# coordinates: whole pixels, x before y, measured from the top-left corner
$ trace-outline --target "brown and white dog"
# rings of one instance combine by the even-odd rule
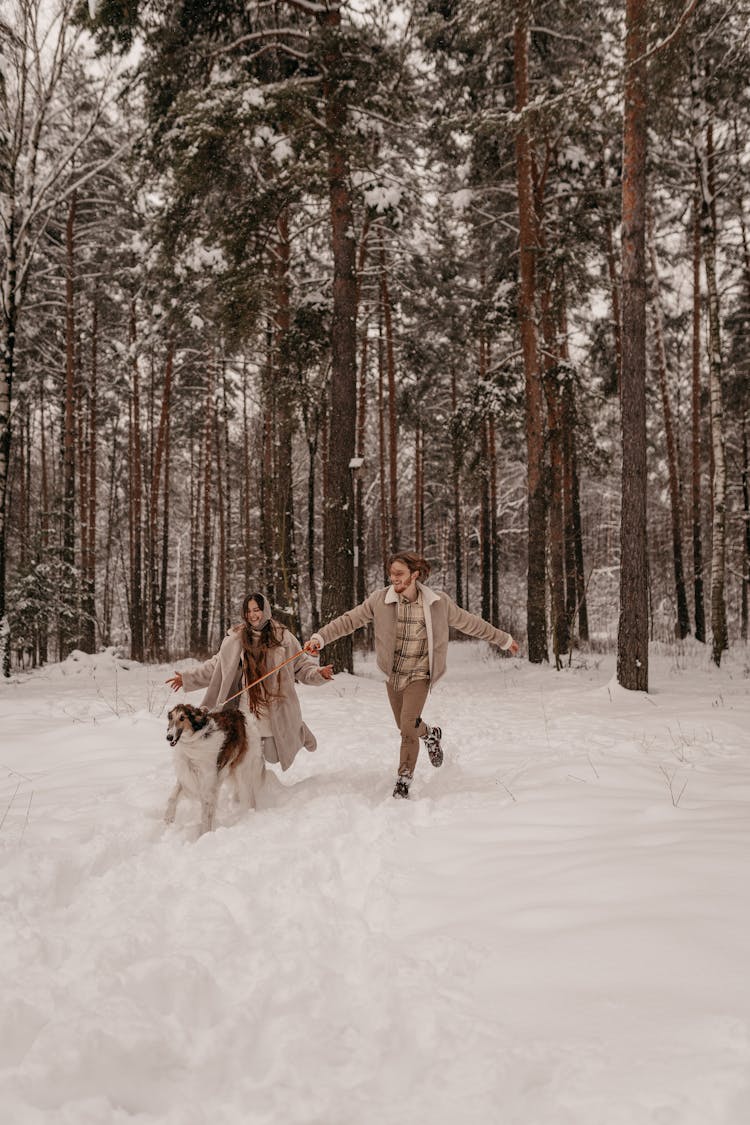
[[[166,739],[175,750],[176,785],[167,803],[164,821],[173,823],[178,801],[183,793],[198,799],[201,804],[200,834],[213,830],[218,797],[223,781],[228,780],[233,784],[237,800],[243,810],[256,807],[256,798],[264,778],[265,768],[261,742],[255,719],[236,710],[210,711],[179,703],[169,713]]]

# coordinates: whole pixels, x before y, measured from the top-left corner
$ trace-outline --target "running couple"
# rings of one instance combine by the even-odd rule
[[[411,552],[399,552],[389,559],[390,586],[376,591],[357,607],[333,620],[310,637],[304,649],[312,653],[370,623],[374,626],[376,660],[379,668],[388,677],[386,686],[389,700],[401,737],[399,766],[393,797],[408,798],[420,747],[420,739],[424,740],[432,766],[442,765],[441,727],[427,725],[421,714],[430,689],[445,673],[450,626],[469,636],[484,640],[512,654],[518,653],[518,645],[510,634],[494,627],[483,619],[460,608],[444,592],[436,592],[423,584],[429,576],[430,567],[426,560]]]
[[[519,648],[512,636],[459,607],[443,592],[436,592],[423,584],[430,572],[430,565],[415,553],[400,552],[389,559],[390,586],[373,592],[363,603],[327,624],[310,638],[303,652],[293,634],[271,618],[269,603],[260,592],[247,596],[243,606],[243,624],[231,629],[217,654],[194,670],[176,674],[168,681],[174,690],[207,687],[202,707],[237,706],[231,697],[241,691],[239,707],[259,719],[265,759],[288,769],[302,745],[312,752],[316,747],[315,737],[303,721],[294,681],[320,686],[333,677],[332,666],[320,666],[310,657],[332,642],[373,622],[377,665],[387,677],[387,694],[401,737],[399,766],[393,797],[408,798],[422,738],[434,767],[442,765],[441,727],[428,725],[420,716],[430,688],[445,672],[450,627],[516,654]],[[279,672],[256,682],[277,667]]]

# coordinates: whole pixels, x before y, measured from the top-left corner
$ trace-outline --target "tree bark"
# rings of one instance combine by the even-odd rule
[[[356,428],[356,348],[357,292],[355,258],[356,252],[349,158],[345,138],[348,109],[348,62],[344,59],[340,37],[341,12],[338,4],[317,17],[323,29],[323,96],[325,115],[332,244],[334,266],[332,328],[331,405],[335,412],[335,424],[330,427],[329,452],[329,487],[325,502],[324,553],[322,604],[322,618],[327,621],[352,607],[354,595],[354,499],[351,460],[355,452]],[[352,643],[348,636],[330,646],[327,656],[337,670],[353,671]]]
[[[98,464],[98,308],[96,293],[92,304],[91,347],[91,372],[89,392],[88,446],[87,531],[85,555],[86,563],[82,573],[83,587],[83,648],[91,653],[96,649],[96,539]]]
[[[162,467],[163,462],[167,473],[169,460],[167,440],[174,356],[174,344],[170,338],[167,350],[162,400],[155,448],[150,500],[149,521],[151,541],[153,545],[150,558],[151,572],[150,588],[151,592],[150,616],[151,620],[150,634],[153,642],[153,658],[164,659],[166,655],[165,651],[166,639],[165,635],[164,576],[159,579],[156,562],[156,549],[158,526],[158,513]],[[168,494],[165,494],[163,518],[167,520],[168,506]],[[162,548],[162,568],[164,565],[164,557]]]
[[[528,504],[527,641],[529,662],[540,663],[547,659],[545,566],[545,521],[543,421],[543,403],[539,365],[536,308],[536,258],[538,247],[532,172],[532,149],[527,115],[529,79],[530,0],[518,0],[514,32],[514,60],[515,106],[521,120],[516,137],[517,188],[518,192],[520,278],[518,312],[525,373],[525,422],[527,458]]]
[[[491,613],[488,619],[495,627],[499,627],[499,561],[498,510],[496,424],[494,415],[490,414],[488,421],[489,471],[490,531],[491,553]]]
[[[381,230],[380,245],[380,288],[385,344],[388,396],[389,510],[389,554],[399,549],[398,475],[398,437],[396,391],[395,354],[391,302],[388,283],[386,258],[384,238]]]
[[[649,634],[646,503],[647,478],[646,459],[646,308],[645,227],[647,131],[647,0],[626,0],[626,22],[622,213],[622,342],[623,348],[621,394],[623,452],[622,485],[620,611],[618,635],[617,680],[626,689],[648,691],[648,644]]]
[[[544,344],[544,357],[542,365],[542,379],[547,411],[547,437],[549,452],[549,491],[548,504],[549,526],[549,556],[553,650],[557,670],[562,667],[561,656],[569,651],[569,622],[566,603],[565,570],[564,456],[563,451],[564,438],[557,333],[557,321],[553,307],[552,278],[548,269],[541,297],[542,319],[542,333]],[[540,231],[540,244],[545,244]]]
[[[619,394],[621,387],[622,363],[622,328],[621,317],[620,284],[615,246],[613,224],[607,208],[604,222],[606,253],[610,290],[615,361],[616,385]],[[600,181],[603,189],[608,189],[606,165],[604,158],[602,160]]]
[[[142,465],[139,364],[136,349],[136,316],[135,299],[131,301],[130,334],[132,353],[132,380],[130,422],[130,479],[129,498],[130,526],[130,596],[131,658],[140,661],[144,660],[144,628],[142,574],[143,551],[142,544]]]
[[[712,124],[707,125],[705,148],[701,154],[702,208],[702,240],[708,302],[709,342],[709,371],[711,446],[713,454],[713,507],[712,530],[711,603],[712,659],[718,667],[723,653],[728,648],[728,636],[725,597],[726,546],[726,463],[723,412],[722,372],[723,365],[720,330],[720,313],[716,264],[716,229],[713,139]]]
[[[691,500],[694,602],[695,612],[695,636],[697,641],[706,642],[704,595],[704,576],[702,534],[701,478],[701,425],[702,421],[701,396],[701,212],[700,170],[696,163],[696,189],[693,199],[693,252],[692,257],[693,273],[692,284],[693,306],[692,326],[691,433]]]
[[[76,419],[75,398],[76,349],[75,344],[75,285],[74,238],[76,214],[76,192],[72,192],[67,209],[65,244],[65,375],[63,447],[62,530],[62,561],[69,570],[65,580],[65,599],[70,595],[70,581],[75,562],[76,441],[75,423]],[[78,630],[70,618],[60,630],[60,659],[64,658],[79,640]],[[71,615],[74,608],[71,604],[66,607]]]
[[[213,457],[214,403],[214,365],[217,357],[213,357],[207,364],[207,380],[203,453],[203,529],[202,552],[200,624],[198,642],[200,655],[208,656],[209,626],[211,598],[212,556]]]
[[[380,520],[380,535],[382,570],[384,581],[387,581],[389,549],[389,528],[387,478],[386,465],[386,451],[385,392],[385,364],[382,313],[382,306],[379,311],[378,332],[378,432],[379,464]]]
[[[274,423],[275,477],[272,497],[275,513],[272,530],[274,543],[272,573],[273,597],[277,609],[283,613],[287,625],[299,635],[301,628],[299,618],[299,588],[294,530],[293,475],[294,393],[289,365],[290,297],[290,249],[289,208],[285,206],[278,216],[275,265],[276,294],[273,333],[274,395],[276,405]]]
[[[465,603],[463,585],[463,547],[461,493],[461,472],[463,457],[463,451],[459,428],[459,422],[457,410],[457,376],[455,363],[451,364],[451,399],[452,421],[451,428],[453,519],[453,548],[455,575],[455,599],[458,606],[463,608]]]
[[[652,281],[652,318],[656,350],[656,362],[664,421],[670,503],[673,563],[677,612],[675,630],[677,638],[683,640],[690,632],[689,614],[683,562],[682,541],[682,483],[672,410],[669,393],[667,360],[660,295],[660,285],[652,225],[650,223],[649,236],[649,251]]]
[[[489,621],[491,616],[492,558],[489,470],[490,466],[488,412],[484,408],[479,423],[481,427],[479,469],[480,513],[480,567],[481,589],[481,616]],[[479,385],[483,388],[486,382],[488,365],[487,354],[487,343],[484,330],[480,329],[478,349],[478,367]]]
[[[748,450],[747,415],[743,409],[741,428],[742,460],[741,478],[742,486],[744,535],[743,536],[742,567],[741,626],[741,639],[746,642],[748,638],[748,604],[750,589],[750,470]]]

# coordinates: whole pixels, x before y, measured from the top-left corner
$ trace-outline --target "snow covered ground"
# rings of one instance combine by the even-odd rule
[[[445,766],[436,771],[422,755],[410,802],[391,799],[398,740],[372,663],[322,689],[300,688],[304,712],[321,745],[314,755],[302,751],[288,775],[269,774],[261,810],[238,820],[224,806],[218,831],[196,840],[197,808],[183,802],[170,829],[160,819],[173,778],[165,731],[168,668],[143,667],[108,656],[72,659],[0,687],[0,966],[0,1120],[11,1125],[635,1125],[746,1125],[750,1116],[750,654],[737,648],[716,671],[699,645],[653,655],[650,696],[625,693],[613,685],[613,657],[580,657],[562,673],[492,656],[480,644],[451,645],[448,678],[433,692],[426,715],[444,726]]]

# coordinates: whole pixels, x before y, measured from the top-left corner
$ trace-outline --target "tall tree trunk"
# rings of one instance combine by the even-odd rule
[[[227,383],[226,363],[222,363],[222,416],[223,420],[222,431],[224,442],[224,460],[225,476],[224,480],[225,506],[224,518],[226,531],[225,549],[224,600],[224,620],[228,622],[232,620],[232,577],[236,569],[236,551],[234,544],[232,513],[232,483],[234,475],[232,468],[231,443],[229,439],[229,397]]]
[[[567,295],[564,269],[560,271],[559,324],[559,351],[561,366],[561,401],[563,440],[563,474],[566,595],[566,611],[569,633],[569,646],[574,644],[575,619],[578,614],[578,637],[581,642],[589,641],[583,551],[583,542],[580,503],[580,489],[578,475],[577,436],[578,421],[574,371],[571,365],[568,342]]]
[[[164,659],[166,642],[165,631],[165,608],[163,602],[165,586],[163,578],[159,580],[156,562],[156,548],[158,528],[158,512],[162,466],[163,461],[166,469],[169,458],[167,440],[174,356],[174,345],[171,339],[168,344],[165,366],[164,384],[153,463],[153,477],[151,486],[149,520],[152,549],[150,557],[151,576],[150,586],[152,599],[150,608],[151,626],[150,631],[153,641],[153,658]],[[168,498],[165,494],[163,518],[167,519]],[[164,565],[164,557],[162,548],[162,565]]]
[[[620,613],[618,635],[617,680],[626,689],[648,691],[648,643],[649,635],[646,500],[647,481],[646,462],[646,301],[645,230],[647,127],[647,86],[648,0],[626,0],[626,17],[622,214],[622,339],[623,349],[621,391],[623,452],[622,483]]]
[[[489,470],[489,437],[487,412],[483,411],[480,423],[481,427],[479,471],[480,497],[480,544],[481,616],[489,622],[491,614],[492,559]],[[480,387],[484,388],[486,382],[488,365],[486,336],[484,330],[480,328],[478,352],[478,374]]]
[[[201,437],[195,433],[196,419],[196,412],[190,412],[189,439],[191,448],[189,502],[190,511],[189,532],[189,560],[188,571],[189,607],[189,627],[190,649],[192,654],[198,654],[200,642],[200,622],[199,555],[199,529],[202,467],[201,448]]]
[[[388,439],[389,461],[389,512],[390,516],[389,537],[389,553],[393,553],[400,548],[399,533],[398,492],[398,442],[394,335],[384,239],[381,230],[380,251],[380,289],[385,341],[388,394]]]
[[[308,471],[307,494],[307,554],[309,594],[311,610],[312,632],[318,631],[321,625],[317,591],[316,547],[315,522],[316,466],[318,440],[317,425],[314,433],[308,432]]]
[[[207,382],[203,452],[203,530],[202,553],[200,627],[199,636],[199,648],[201,655],[208,655],[211,595],[212,557],[212,532],[213,478],[212,470],[213,458],[214,404],[214,366],[217,357],[213,357],[207,365]]]
[[[713,497],[711,599],[712,658],[718,667],[723,653],[728,648],[728,637],[725,596],[726,546],[726,464],[723,416],[722,361],[720,330],[720,313],[716,264],[716,228],[713,135],[711,123],[707,126],[705,150],[701,153],[702,207],[702,240],[708,302],[709,340],[709,367],[711,446],[713,453]]]
[[[86,523],[87,527],[87,540],[85,546],[86,565],[82,573],[83,591],[83,649],[92,652],[96,649],[96,538],[98,465],[98,309],[96,293],[92,305],[91,344],[91,370],[89,392],[88,445],[88,484],[87,491],[88,507]]]
[[[322,617],[327,621],[352,607],[354,595],[354,502],[351,460],[355,452],[356,426],[356,351],[357,295],[353,204],[348,154],[345,135],[348,111],[349,64],[340,40],[341,11],[338,5],[316,16],[323,27],[323,86],[334,275],[333,280],[331,403],[336,408],[336,426],[331,428],[329,446],[329,489],[325,499],[324,558]],[[332,645],[327,655],[336,669],[353,671],[352,638],[346,637]]]
[[[169,560],[170,556],[170,470],[171,463],[170,456],[165,456],[164,464],[161,564],[159,603],[158,605],[159,635],[162,646],[161,660],[165,660],[168,656],[167,632],[166,628]],[[164,449],[168,451],[170,447],[170,411],[168,390],[165,376],[164,394],[167,401],[167,408],[165,412]],[[175,578],[174,609],[174,628],[177,623],[177,607],[179,603],[179,566]],[[169,354],[173,355],[173,345],[171,341]],[[178,564],[180,545],[178,541],[177,558]],[[172,371],[170,365],[170,389]]]
[[[114,568],[113,563],[113,552],[115,532],[117,525],[117,486],[119,475],[119,465],[117,435],[119,420],[115,419],[112,424],[110,440],[109,476],[106,515],[106,530],[104,546],[104,572],[102,588],[101,631],[102,644],[106,647],[111,643],[113,605],[114,601],[112,576]],[[130,440],[129,430],[126,440]]]
[[[215,456],[217,489],[217,503],[219,519],[218,554],[217,593],[219,624],[219,637],[224,638],[228,628],[227,612],[227,533],[224,483],[228,478],[228,466],[222,455],[222,424],[217,410],[214,434],[215,444],[214,452]],[[227,426],[225,417],[223,426]]]
[[[30,435],[30,405],[28,399],[19,403],[17,410],[18,454],[19,474],[18,509],[19,516],[17,533],[19,545],[19,565],[21,570],[25,569],[29,542],[31,520],[30,515],[30,450],[31,446]]]
[[[704,578],[702,534],[701,475],[701,425],[702,421],[701,398],[701,209],[700,171],[696,160],[696,188],[693,199],[693,230],[692,263],[693,267],[692,292],[693,297],[691,402],[692,406],[691,431],[691,502],[695,621],[695,638],[702,643],[706,640],[704,599]]]
[[[361,466],[355,477],[356,542],[356,601],[359,605],[366,598],[366,521],[364,507],[364,475]],[[367,402],[368,340],[368,329],[366,324],[362,339],[359,378],[359,385],[357,419],[357,457],[364,461],[366,444]]]
[[[571,456],[572,492],[572,515],[575,561],[576,597],[576,604],[578,609],[579,637],[582,642],[589,642],[588,606],[587,602],[583,547],[583,535],[580,498],[580,486],[577,463],[576,446],[573,442]]]
[[[741,428],[742,440],[742,467],[741,474],[743,505],[743,521],[744,525],[742,563],[741,629],[741,639],[746,642],[748,638],[748,604],[750,589],[750,470],[748,454],[747,414],[743,408]]]
[[[388,493],[387,491],[385,399],[385,356],[381,307],[379,312],[378,333],[378,425],[380,513],[380,537],[382,566],[385,581],[388,572],[389,542]]]
[[[363,317],[361,309],[362,283],[369,244],[370,226],[370,214],[365,212],[360,239],[357,267],[357,312],[359,323],[363,322],[360,361],[358,376],[358,388],[356,456],[364,462],[366,445],[367,398],[369,334],[368,316]],[[365,599],[367,582],[366,557],[366,533],[367,529],[364,508],[365,479],[362,464],[355,474],[355,514],[356,534],[355,557],[355,599],[358,605]],[[370,640],[365,634],[363,648]]]
[[[490,414],[488,421],[490,508],[491,573],[491,613],[488,619],[495,627],[499,627],[500,612],[499,607],[499,544],[497,510],[498,506],[496,432],[496,424],[494,415]]]
[[[557,334],[557,319],[554,315],[551,272],[549,265],[541,296],[542,333],[544,344],[544,352],[542,381],[547,408],[547,436],[549,452],[549,553],[553,650],[556,668],[561,669],[561,656],[569,652],[569,626],[566,602],[565,575],[565,540],[563,426]],[[540,236],[540,245],[546,248],[546,240]]]
[[[130,590],[131,657],[141,662],[144,658],[144,624],[142,578],[143,549],[142,544],[142,465],[139,364],[136,349],[136,317],[135,298],[131,303],[130,333],[132,353],[132,384],[130,418],[130,479],[129,500],[130,522],[130,561],[131,565]]]
[[[62,523],[62,561],[69,570],[65,577],[65,601],[72,597],[71,585],[72,571],[75,565],[75,511],[76,489],[75,376],[76,368],[75,325],[75,283],[74,238],[76,214],[76,191],[69,199],[66,222],[65,291],[65,354],[66,368],[64,410]],[[77,626],[71,622],[74,608],[72,603],[66,606],[70,616],[60,632],[60,658],[64,658],[79,639]]]
[[[250,446],[249,424],[247,406],[247,374],[246,363],[243,362],[243,382],[242,386],[243,404],[243,444],[242,448],[243,460],[242,497],[243,549],[243,580],[243,597],[249,593],[251,581],[250,557],[251,553],[251,513],[250,504],[251,482]]]
[[[605,215],[604,224],[607,266],[609,279],[616,375],[616,384],[619,393],[621,386],[622,360],[622,331],[620,299],[620,281],[615,244],[613,223],[605,204]],[[600,180],[602,187],[606,192],[608,187],[606,165],[606,160],[602,158]]]
[[[11,209],[5,245],[6,261],[3,271],[2,311],[3,317],[2,360],[2,377],[0,381],[0,673],[5,677],[10,677],[10,635],[6,599],[8,487],[11,446],[11,412],[13,385],[15,369],[15,351],[19,296],[17,287],[18,267],[16,244],[15,217]]]
[[[267,351],[262,390],[262,469],[258,489],[260,505],[261,555],[262,574],[256,580],[256,585],[263,584],[262,593],[271,599],[272,605],[276,604],[275,580],[276,574],[274,555],[276,546],[275,521],[275,478],[274,437],[276,429],[276,388],[273,370],[273,332],[269,325],[266,332]]]
[[[455,363],[451,364],[451,412],[452,480],[453,510],[453,548],[455,575],[455,594],[456,604],[460,607],[464,607],[463,574],[463,544],[461,498],[461,472],[463,453],[457,408],[457,376]]]
[[[744,642],[748,640],[748,623],[750,588],[750,472],[748,464],[747,408],[743,402],[741,423],[742,445],[742,486],[744,527],[743,544],[743,564],[741,610],[741,637]],[[738,173],[737,182],[737,212],[739,217],[743,257],[743,275],[744,279],[746,307],[750,309],[750,247],[744,213],[744,201],[742,192],[741,161],[740,155],[741,149],[737,120],[734,124],[735,147]],[[745,387],[750,383],[750,375],[745,375]]]
[[[289,208],[284,206],[277,221],[276,260],[276,298],[274,322],[274,383],[276,391],[275,441],[276,463],[275,486],[273,496],[275,507],[274,531],[275,535],[273,577],[275,599],[277,608],[282,611],[290,629],[299,635],[301,631],[299,616],[299,585],[294,530],[293,477],[294,391],[289,365],[290,299],[290,249]]]
[[[543,405],[539,363],[536,312],[536,275],[535,256],[538,250],[532,168],[532,150],[528,120],[529,83],[528,66],[530,27],[530,0],[517,0],[514,41],[515,109],[521,120],[516,137],[517,187],[518,193],[520,279],[518,311],[525,373],[525,421],[527,456],[528,498],[527,642],[529,659],[533,664],[547,660],[545,566],[545,527]]]
[[[677,610],[676,634],[679,639],[684,639],[690,632],[689,614],[684,572],[682,546],[682,483],[672,411],[669,393],[667,360],[660,295],[660,286],[653,230],[653,219],[649,223],[649,251],[652,280],[652,293],[651,308],[656,351],[656,360],[665,431],[671,516],[672,550]]]
[[[415,464],[414,511],[414,549],[418,555],[423,555],[425,548],[425,507],[424,464],[424,434],[422,422],[417,418],[415,425],[415,446],[414,450]]]
[[[46,557],[49,539],[49,495],[47,441],[47,428],[45,422],[45,403],[44,388],[43,383],[40,387],[39,410],[40,450],[40,469],[41,473],[40,490],[39,537],[38,557],[40,561]],[[47,662],[48,636],[48,623],[45,615],[39,624],[37,634],[37,663],[41,665]]]

